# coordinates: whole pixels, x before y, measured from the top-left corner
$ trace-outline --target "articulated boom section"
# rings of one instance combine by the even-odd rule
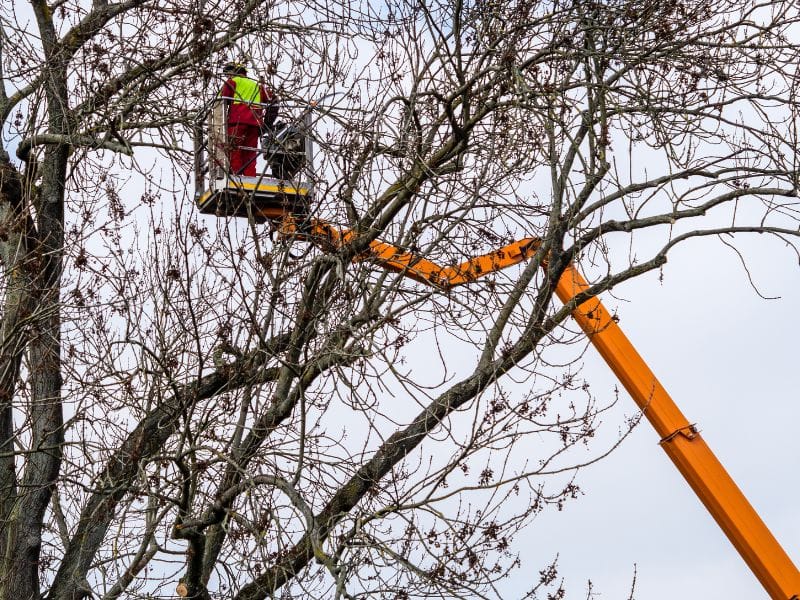
[[[662,447],[733,544],[773,600],[800,600],[800,573],[719,461],[701,437],[696,427],[688,421],[597,297],[591,298],[573,310],[573,316],[658,433]],[[474,281],[481,277],[519,263],[533,256],[540,244],[536,238],[527,238],[502,247],[493,252],[473,258],[457,266],[443,266],[384,242],[374,241],[354,260],[367,260],[420,282],[444,289]],[[299,223],[291,216],[285,216],[279,228],[281,235],[311,242],[327,250],[336,250],[356,240],[356,232],[313,219]],[[571,264],[563,273],[557,285],[556,294],[565,304],[590,286]]]
[[[474,281],[481,277],[502,270],[532,257],[539,245],[537,238],[525,238],[502,247],[492,252],[472,258],[457,266],[441,266],[429,260],[387,243],[375,240],[370,242],[368,250],[357,257],[356,260],[370,260],[385,269],[397,272],[417,281],[442,288],[448,288]],[[352,230],[337,228],[323,221],[313,220],[306,224],[298,225],[292,217],[284,219],[279,231],[284,236],[297,238],[312,242],[326,249],[338,249],[353,241],[357,235]]]

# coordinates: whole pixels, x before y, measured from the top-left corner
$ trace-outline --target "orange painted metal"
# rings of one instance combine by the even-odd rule
[[[464,284],[519,263],[532,256],[538,246],[538,240],[534,238],[526,238],[511,243],[489,253],[472,258],[456,266],[441,266],[429,260],[390,244],[376,240],[370,242],[368,251],[354,260],[368,260],[380,265],[382,268],[397,272],[417,281],[438,287],[448,288]],[[336,249],[353,240],[356,236],[352,230],[335,227],[326,222],[314,219],[305,224],[299,223],[294,218],[286,218],[281,224],[279,230],[282,235],[306,240],[321,246]]]
[[[800,598],[800,573],[740,490],[699,434],[695,426],[688,421],[597,297],[585,302],[573,311],[573,316],[660,436],[662,447],[733,544],[773,600],[787,600]],[[568,266],[558,283],[556,293],[565,304],[589,286],[573,266]]]
[[[773,600],[800,600],[800,573],[693,425],[685,417],[598,298],[592,298],[574,309],[572,315],[658,433],[662,447],[733,544]],[[472,281],[530,258],[538,247],[538,239],[526,238],[484,255],[473,258],[457,266],[443,267],[385,242],[372,241],[367,252],[354,260],[368,260],[421,282],[445,289]],[[298,237],[332,249],[339,248],[356,238],[354,232],[315,219],[300,227],[291,217],[284,220],[280,228],[282,235]],[[556,294],[565,304],[590,286],[571,264],[563,273],[557,285]]]

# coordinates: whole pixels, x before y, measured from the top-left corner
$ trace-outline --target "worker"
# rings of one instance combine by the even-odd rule
[[[278,109],[276,97],[272,92],[256,81],[248,77],[245,65],[238,63],[227,63],[223,69],[223,73],[227,78],[218,95],[226,101],[227,129],[229,152],[230,172],[233,174],[256,177],[256,159],[258,151],[259,135],[261,131],[272,127],[277,117]]]

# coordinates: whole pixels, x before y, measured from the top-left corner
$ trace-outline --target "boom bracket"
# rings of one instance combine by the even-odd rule
[[[694,440],[699,432],[695,424],[690,424],[677,429],[668,435],[662,438],[659,442],[659,444],[664,444],[672,442],[676,437],[681,436],[690,441]]]

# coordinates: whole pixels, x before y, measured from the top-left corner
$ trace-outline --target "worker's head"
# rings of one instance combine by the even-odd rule
[[[224,65],[223,70],[223,74],[227,76],[241,75],[243,76],[247,74],[246,68],[243,63],[235,62],[229,62]]]

